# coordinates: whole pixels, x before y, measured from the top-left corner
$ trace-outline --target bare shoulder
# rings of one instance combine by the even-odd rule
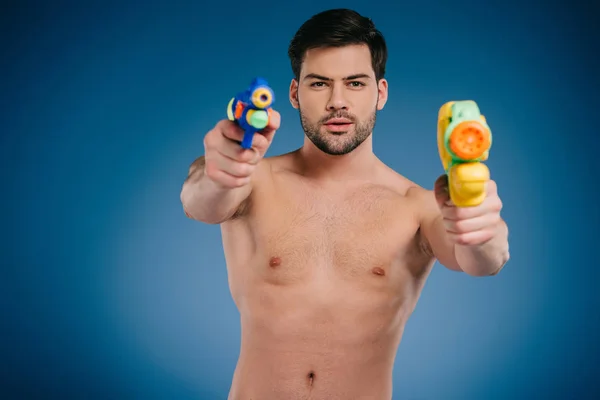
[[[418,185],[416,185],[407,192],[407,196],[415,206],[415,211],[419,217],[420,223],[423,224],[428,223],[437,218],[440,213],[433,190],[426,189]]]
[[[269,166],[271,173],[276,174],[288,172],[292,172],[296,169],[295,166],[295,157],[298,151],[299,150],[295,150],[290,152],[278,155],[267,157],[262,161]]]
[[[395,190],[401,193],[405,199],[419,225],[420,229],[428,230],[436,221],[441,215],[435,196],[434,191],[425,188],[403,176],[390,168],[386,166],[385,171],[385,179],[388,185],[395,188]]]
[[[382,173],[382,177],[387,187],[401,195],[403,203],[402,206],[413,216],[416,228],[415,242],[423,255],[430,259],[435,257],[426,237],[432,225],[440,214],[438,209],[433,190],[429,190],[423,187],[392,169],[389,167],[385,166]]]
[[[257,165],[252,176],[252,190],[250,194],[240,206],[232,219],[233,222],[243,220],[252,214],[253,206],[258,198],[262,198],[265,194],[268,196],[269,191],[273,189],[274,175],[284,170],[291,168],[292,153],[286,153],[286,154],[264,157]]]
[[[283,173],[289,173],[294,171],[294,152],[277,155],[271,156],[263,158],[257,166],[253,179],[253,191],[255,195],[259,194],[273,187],[274,177]]]
[[[384,164],[382,175],[383,180],[388,187],[402,195],[411,205],[414,205],[414,211],[422,217],[435,211],[437,206],[433,190],[428,190],[385,165]]]

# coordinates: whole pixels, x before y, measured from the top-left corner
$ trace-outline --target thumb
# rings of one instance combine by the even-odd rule
[[[434,192],[437,203],[440,209],[450,204],[450,199],[448,187],[448,178],[446,174],[442,174],[444,175],[439,176],[435,182],[434,187]]]
[[[269,118],[268,121],[268,125],[259,132],[267,139],[269,144],[272,142],[275,133],[280,126],[281,121],[281,117],[279,113],[273,109],[269,108],[268,111]]]

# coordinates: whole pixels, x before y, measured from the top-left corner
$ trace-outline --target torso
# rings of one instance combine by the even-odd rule
[[[242,336],[241,351],[230,393],[230,400],[311,399],[391,399],[391,378],[395,356],[406,322],[414,307],[434,260],[422,249],[417,203],[406,195],[411,184],[384,171],[369,182],[356,182],[342,189],[323,188],[284,167],[286,159],[268,160],[273,164],[268,177],[255,186],[247,211],[243,216],[222,224],[224,247],[232,296],[240,311]]]

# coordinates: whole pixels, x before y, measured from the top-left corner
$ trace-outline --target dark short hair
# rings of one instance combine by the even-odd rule
[[[373,69],[377,80],[384,78],[387,59],[387,48],[385,40],[382,34],[375,26],[371,19],[363,16],[354,10],[346,9],[331,9],[314,15],[301,26],[289,44],[288,52],[294,77],[299,79],[302,64],[307,50],[319,48],[336,47],[359,44],[366,44],[370,50]]]

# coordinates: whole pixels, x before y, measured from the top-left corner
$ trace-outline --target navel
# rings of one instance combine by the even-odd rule
[[[271,257],[269,262],[269,266],[273,268],[278,267],[281,263],[281,258],[279,257],[274,257],[276,256],[272,257]]]
[[[385,276],[385,270],[383,268],[379,267],[375,267],[370,271],[374,274],[380,276]]]
[[[315,375],[313,371],[309,372],[307,377],[308,379],[309,386],[313,387],[314,378],[315,380]]]

